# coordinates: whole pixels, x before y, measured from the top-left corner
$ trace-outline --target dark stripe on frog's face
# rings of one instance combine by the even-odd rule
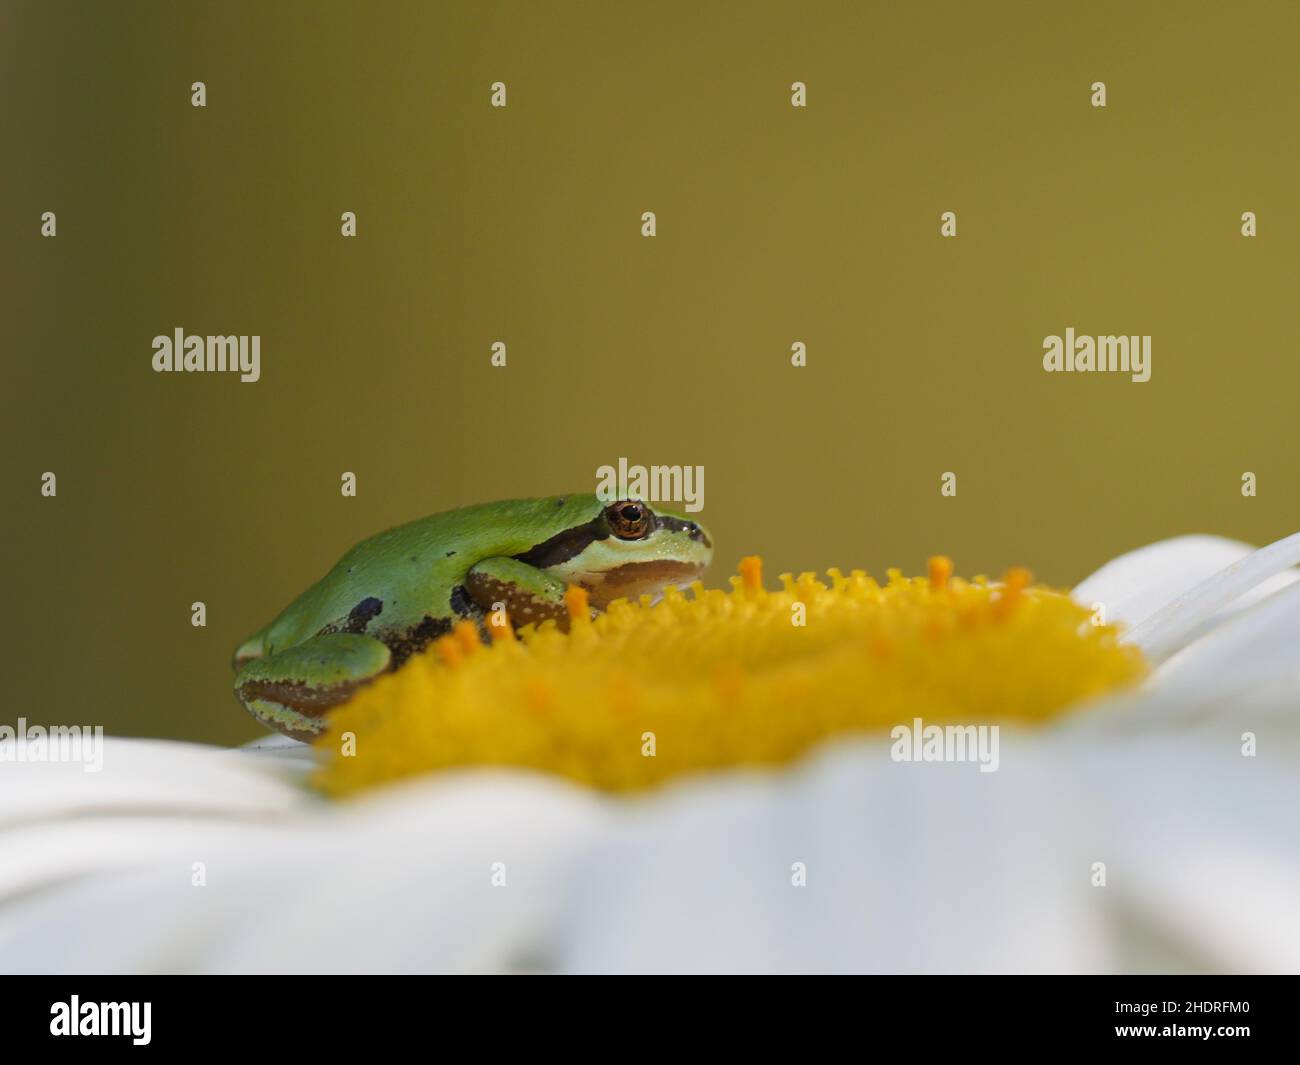
[[[546,569],[565,563],[578,556],[593,543],[611,537],[609,526],[603,511],[586,523],[563,531],[524,552],[513,557],[517,560],[541,569]],[[703,529],[694,522],[676,516],[656,513],[647,506],[654,519],[653,531],[684,532],[693,540],[711,548],[711,541]]]
[[[541,569],[545,569],[568,561],[580,554],[595,541],[607,539],[610,533],[602,513],[587,523],[565,530],[520,554],[513,556],[516,560]]]

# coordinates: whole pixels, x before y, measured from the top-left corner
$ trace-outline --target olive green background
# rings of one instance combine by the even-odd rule
[[[919,570],[928,554],[947,551],[967,575],[1024,563],[1049,582],[1069,585],[1115,554],[1160,538],[1202,530],[1264,543],[1297,529],[1300,7],[1294,3],[842,4],[4,3],[0,4],[0,258],[7,721],[101,723],[110,731],[237,743],[261,732],[230,695],[229,653],[362,537],[393,523],[472,501],[589,489],[604,462],[702,464],[719,582],[751,551],[776,572],[832,566]],[[262,335],[262,381],[151,372],[151,338],[180,326],[189,332]],[[1153,380],[1043,373],[1042,339],[1065,331],[1153,335]],[[958,212],[959,237],[939,238],[942,211]],[[958,498],[940,498],[940,473],[958,472]],[[488,106],[494,80],[508,83],[508,109]],[[359,237],[340,237],[342,211],[359,213]],[[1242,211],[1258,212],[1260,236],[1239,235]],[[489,345],[508,343],[508,369],[490,367]],[[1092,81],[1107,82],[1109,107],[1089,106]],[[808,108],[790,107],[792,81],[808,83]],[[44,210],[58,213],[58,238],[38,235]],[[1239,494],[1244,470],[1259,475],[1258,499]],[[342,471],[358,474],[358,498],[340,496]],[[193,81],[207,82],[208,108],[190,107]],[[809,345],[805,370],[788,364],[796,339]],[[57,498],[39,495],[45,470],[58,473]],[[645,210],[658,212],[658,236],[639,235]],[[190,626],[193,601],[207,603],[208,627]]]

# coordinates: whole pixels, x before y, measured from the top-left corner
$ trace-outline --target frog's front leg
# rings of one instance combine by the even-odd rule
[[[564,582],[540,569],[509,557],[493,557],[481,561],[470,569],[464,584],[472,600],[487,613],[499,604],[503,604],[513,626],[517,628],[530,623],[539,624],[546,620],[555,620],[561,628],[567,629],[569,617],[564,598],[566,587]]]
[[[365,634],[324,633],[278,652],[243,662],[236,673],[234,689],[242,704],[265,725],[299,740],[311,740],[325,730],[325,712],[344,701],[361,685],[390,668],[391,652],[383,642]]]

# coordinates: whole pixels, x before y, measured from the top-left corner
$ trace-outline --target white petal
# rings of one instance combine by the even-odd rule
[[[1148,658],[1158,662],[1186,644],[1200,632],[1205,632],[1207,623],[1215,622],[1219,612],[1249,592],[1258,597],[1276,588],[1280,581],[1293,581],[1295,574],[1287,572],[1300,561],[1300,532],[1247,555],[1181,593],[1132,628],[1127,638],[1141,647]],[[1271,579],[1274,583],[1263,587]]]
[[[1081,582],[1071,594],[1077,601],[1090,608],[1097,603],[1105,604],[1107,621],[1121,623],[1131,629],[1203,581],[1252,555],[1257,549],[1241,542],[1213,536],[1194,535],[1174,538],[1151,544],[1118,557]],[[1239,609],[1300,578],[1300,573],[1288,571],[1264,580],[1256,590],[1247,592],[1232,608]]]
[[[377,793],[373,797],[258,826],[189,817],[168,830],[152,818],[138,822],[130,840],[121,822],[107,826],[124,853],[115,855],[108,839],[78,865],[67,851],[92,844],[93,828],[81,834],[69,826],[55,845],[70,877],[97,869],[96,874],[0,905],[0,968],[18,972],[384,972],[513,970],[535,966],[575,856],[606,823],[605,803],[588,791],[530,773],[456,773]],[[191,886],[192,864],[203,861],[207,886]],[[505,887],[493,886],[494,863],[504,863]]]
[[[1070,850],[1079,837],[1079,813],[1088,807],[1063,788],[1059,765],[1038,740],[1019,734],[1015,753],[1004,747],[1000,771],[981,775],[974,765],[902,764],[890,761],[888,743],[874,742],[836,748],[789,774],[722,775],[647,800],[626,826],[600,846],[584,864],[567,920],[560,964],[570,972],[928,972],[1098,970],[1106,966],[1106,940],[1089,892],[1087,863]],[[792,884],[796,862],[806,865],[807,886]]]
[[[74,817],[44,823],[39,821],[0,833],[5,860],[0,866],[0,915],[6,904],[81,877],[97,876],[153,865],[171,865],[176,888],[189,883],[191,861],[200,860],[217,839],[226,839],[252,849],[267,830],[267,826],[234,819],[222,820],[153,814],[136,816]]]
[[[1265,718],[1273,741],[1300,747],[1300,607],[1300,585],[1291,584],[1248,608],[1231,613],[1223,622],[1164,661],[1138,690],[1115,697],[1103,698],[1080,708],[1053,727],[1063,733],[1086,736],[1125,735],[1153,730],[1217,728],[1220,734],[1240,735],[1244,731],[1258,731]]]
[[[1148,688],[1184,714],[1207,707],[1228,707],[1245,692],[1272,689],[1283,691],[1289,686],[1293,705],[1300,709],[1300,637],[1300,585],[1291,585],[1239,614],[1168,658],[1151,678]]]
[[[320,972],[516,971],[554,967],[569,971],[1057,971],[1295,969],[1300,948],[1290,915],[1300,882],[1300,840],[1292,812],[1300,798],[1300,775],[1270,747],[1266,758],[1242,759],[1236,736],[1218,732],[1116,745],[1053,732],[1003,732],[999,772],[981,775],[973,764],[894,764],[886,741],[838,745],[789,772],[717,774],[620,804],[539,774],[496,772],[450,774],[377,793],[357,803],[301,809],[273,821],[147,817],[57,821],[41,831],[34,827],[6,832],[44,888],[0,904],[0,969],[17,972]],[[1106,862],[1107,887],[1091,886],[1092,866]],[[793,862],[806,863],[807,887],[791,884]],[[204,862],[207,886],[190,886],[195,861]],[[505,887],[491,886],[496,862],[504,863]]]
[[[630,825],[599,847],[583,867],[558,961],[571,972],[848,972],[1293,971],[1300,963],[1293,904],[1300,891],[1300,829],[1292,813],[1300,797],[1295,768],[1242,758],[1234,737],[1162,740],[1131,747],[1004,732],[1001,767],[983,776],[970,765],[890,764],[883,744],[839,748],[796,773],[713,779],[647,802]],[[807,864],[807,887],[791,885],[791,863]],[[1105,885],[1093,884],[1104,865]]]
[[[36,762],[16,760],[27,756],[27,745],[9,741],[0,770],[0,828],[32,819],[46,820],[77,813],[109,813],[117,811],[172,813],[198,812],[248,816],[278,814],[318,800],[292,783],[293,775],[271,763],[262,763],[246,752],[194,744],[103,736],[102,769],[82,762]]]
[[[1163,944],[1168,962],[1158,967],[1233,972],[1294,972],[1300,965],[1300,926],[1296,920],[1296,901],[1300,896],[1300,824],[1293,813],[1300,802],[1299,764],[1265,745],[1257,757],[1243,757],[1239,737],[1224,729],[1193,739],[1152,738],[1124,745],[1100,745],[1081,759],[1080,771],[1107,829],[1100,853],[1108,863],[1108,886],[1103,890],[1112,906],[1117,930],[1148,945]]]
[[[296,751],[302,749],[310,749],[309,745],[297,740],[279,733],[268,733],[244,744],[238,749],[248,751]]]
[[[264,763],[278,766],[290,774],[303,778],[321,762],[318,752],[310,745],[279,734],[271,734],[241,746],[238,750],[251,756]]]

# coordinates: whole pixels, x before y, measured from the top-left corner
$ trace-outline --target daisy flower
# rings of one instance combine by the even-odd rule
[[[766,588],[758,560],[747,560],[730,590],[672,592],[661,602],[620,604],[592,622],[575,592],[571,632],[493,625],[490,646],[464,628],[340,707],[315,749],[276,738],[241,750],[109,737],[100,770],[28,758],[30,739],[0,739],[0,970],[18,972],[680,972],[1288,971],[1300,967],[1300,831],[1293,818],[1300,761],[1299,534],[1258,551],[1217,537],[1185,537],[1148,546],[1111,562],[1068,594],[1037,586],[1020,570],[997,582],[957,579],[941,558],[922,577],[802,574]],[[922,724],[949,729],[997,728],[998,762],[900,757],[899,729]]]

